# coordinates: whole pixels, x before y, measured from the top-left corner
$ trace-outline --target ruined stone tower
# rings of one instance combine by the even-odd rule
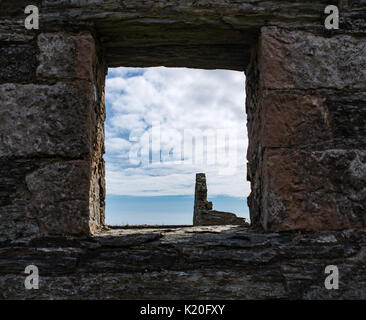
[[[234,214],[229,212],[225,212],[213,210],[212,202],[207,201],[207,189],[206,178],[205,173],[196,173],[195,198],[194,207],[193,224],[196,225],[245,225],[246,223],[244,218],[239,218]]]
[[[204,173],[197,173],[196,175],[195,194],[194,209],[193,222],[194,225],[202,225],[202,218],[203,212],[208,212],[206,211],[212,210],[212,202],[207,201],[207,190],[206,177]]]

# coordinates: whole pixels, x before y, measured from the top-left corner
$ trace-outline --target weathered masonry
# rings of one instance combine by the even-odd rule
[[[270,1],[200,1],[34,0],[1,0],[0,8],[0,286],[7,289],[0,292],[0,297],[64,298],[76,290],[78,297],[120,298],[149,297],[193,297],[252,298],[277,297],[318,298],[365,297],[366,277],[365,260],[366,192],[366,4],[364,0]],[[192,229],[176,233],[101,233],[104,227],[104,84],[107,68],[121,66],[149,67],[157,65],[200,68],[219,68],[244,71],[247,78],[248,174],[252,187],[249,203],[253,230],[246,227]],[[27,291],[22,288],[24,267],[30,263],[39,264],[45,290]],[[338,264],[344,276],[336,293],[323,288],[324,264]],[[331,31],[324,28],[325,7],[332,4],[340,9],[340,29]],[[40,25],[38,30],[26,30],[24,9],[29,3],[39,7]],[[165,278],[175,279],[176,288],[164,288],[158,285]],[[234,283],[238,290],[234,293],[229,289]],[[219,291],[211,283],[223,284]]]
[[[195,190],[194,206],[193,219],[193,226],[202,226],[225,225],[248,225],[244,218],[238,217],[233,213],[229,212],[225,212],[213,210],[213,203],[207,200],[207,190],[206,177],[205,173],[196,173]]]

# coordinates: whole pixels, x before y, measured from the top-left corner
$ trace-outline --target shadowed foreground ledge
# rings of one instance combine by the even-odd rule
[[[149,229],[113,229],[94,237],[84,238],[65,237],[26,239],[0,244],[0,299],[267,299],[366,299],[366,230],[358,230],[307,232],[260,233],[246,226],[207,226],[205,227],[193,227]],[[24,269],[29,263],[39,267],[40,281],[38,290],[24,290]],[[328,290],[323,286],[326,276],[324,272],[326,265],[337,265],[339,270],[339,290]]]

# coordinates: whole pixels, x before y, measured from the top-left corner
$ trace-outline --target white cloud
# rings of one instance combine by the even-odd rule
[[[246,129],[244,73],[220,70],[203,70],[179,68],[160,68],[139,69],[127,68],[110,69],[106,85],[106,100],[108,108],[106,130],[106,138],[107,190],[109,194],[142,196],[175,195],[193,195],[195,172],[206,172],[208,181],[209,195],[226,195],[238,197],[248,196],[250,189],[249,184],[246,180],[246,156],[247,138]],[[214,129],[214,139],[218,139],[218,129],[230,136],[229,142],[237,145],[236,149],[226,153],[225,145],[215,148],[206,147],[206,154],[203,158],[204,162],[187,163],[190,157],[185,156],[185,162],[180,161],[184,132],[191,130],[207,130]],[[160,163],[149,163],[149,131],[154,123],[160,125],[161,139],[161,149],[165,161]],[[132,165],[127,158],[128,154],[134,154],[137,158],[141,157],[141,149],[146,154],[140,166]],[[130,139],[131,130],[138,138],[144,132],[144,139]],[[224,172],[229,163],[234,172]],[[207,159],[214,159],[213,163],[207,163]],[[158,153],[152,153],[156,157]]]
[[[106,143],[108,146],[109,153],[116,155],[124,155],[127,157],[129,151],[131,146],[131,143],[125,139],[116,137],[109,137],[106,139]]]

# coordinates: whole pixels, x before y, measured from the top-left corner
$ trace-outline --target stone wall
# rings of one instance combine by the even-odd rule
[[[104,165],[102,157],[104,150],[104,121],[105,117],[104,98],[105,65],[99,57],[98,48],[93,34],[88,31],[68,32],[30,32],[7,34],[1,29],[0,88],[0,158],[1,168],[0,197],[0,239],[7,240],[33,235],[60,234],[87,234],[94,233],[104,225]]]
[[[326,35],[302,30],[291,30],[275,27],[263,27],[257,49],[253,54],[253,58],[248,73],[247,105],[249,138],[250,144],[248,152],[248,173],[252,186],[252,193],[250,197],[251,219],[253,224],[272,231],[302,229],[311,230],[328,229],[364,228],[366,224],[366,102],[366,38],[345,34]]]
[[[0,211],[3,222],[2,237],[12,239],[18,235],[93,233],[104,225],[104,202],[105,190],[103,157],[104,149],[104,80],[107,66],[152,66],[156,65],[245,70],[247,77],[247,107],[249,139],[248,176],[253,186],[249,202],[253,226],[269,230],[361,228],[365,226],[365,96],[366,32],[363,1],[316,1],[311,3],[283,1],[249,1],[241,3],[230,1],[214,4],[188,1],[130,2],[95,0],[92,7],[88,1],[35,1],[40,9],[40,30],[25,30],[24,1],[5,1],[1,2],[0,43],[1,122],[0,160],[3,165]],[[324,27],[324,6],[337,3],[341,13],[340,30],[327,31]]]

